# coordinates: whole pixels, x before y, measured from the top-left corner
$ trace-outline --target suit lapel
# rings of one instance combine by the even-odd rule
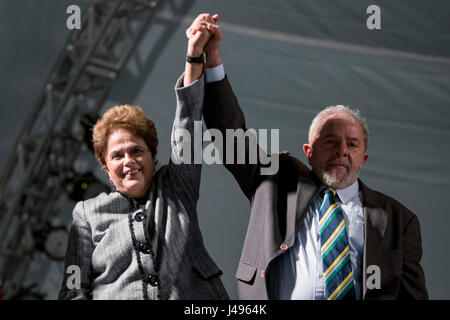
[[[365,271],[367,267],[375,263],[380,249],[382,240],[386,229],[389,218],[389,213],[381,209],[378,194],[366,186],[359,180],[363,197],[363,206],[365,221],[365,234],[363,266],[363,299],[367,291],[366,282],[367,275]],[[296,193],[293,191],[288,193],[287,204],[287,229],[285,243],[290,247],[292,246],[295,234],[300,230],[302,224],[313,197],[320,185],[320,181],[311,174],[307,176],[299,176]]]
[[[304,218],[310,205],[312,199],[319,186],[316,181],[311,175],[305,176],[300,175],[298,180],[296,192],[292,192],[288,194],[287,219],[287,226],[286,239],[285,243],[290,247],[293,243],[295,234],[300,230]]]
[[[381,209],[377,193],[367,187],[359,179],[363,197],[363,205],[365,221],[365,240],[364,245],[363,276],[363,298],[364,298],[367,290],[366,283],[367,275],[366,271],[368,266],[375,264],[381,246],[381,242],[385,232],[389,216],[389,213]]]

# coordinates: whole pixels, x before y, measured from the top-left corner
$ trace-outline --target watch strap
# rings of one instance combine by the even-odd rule
[[[197,57],[195,56],[191,56],[188,54],[186,54],[186,61],[192,63],[205,63],[206,61],[206,55],[207,54],[203,53],[201,55]]]

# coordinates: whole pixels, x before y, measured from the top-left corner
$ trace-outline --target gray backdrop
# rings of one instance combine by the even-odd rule
[[[250,128],[280,129],[280,147],[305,160],[300,148],[307,138],[307,129],[314,115],[325,106],[341,104],[359,108],[368,120],[371,131],[368,161],[362,171],[361,177],[367,185],[397,199],[417,214],[421,223],[424,253],[422,262],[431,299],[448,299],[450,258],[447,253],[450,218],[445,202],[450,192],[448,163],[450,131],[450,6],[448,1],[403,0],[399,1],[335,0],[290,0],[268,1],[244,0],[188,0],[175,2],[185,7],[175,17],[168,4],[164,4],[157,18],[171,28],[165,32],[157,23],[150,25],[149,36],[145,36],[112,90],[104,109],[119,103],[138,104],[155,120],[160,139],[159,163],[168,161],[170,133],[175,104],[173,88],[176,80],[183,70],[186,48],[185,29],[190,21],[201,12],[219,13],[224,35],[222,54],[226,71],[243,108]],[[0,4],[0,135],[0,170],[3,170],[18,135],[69,32],[66,27],[66,7],[71,4],[84,5],[83,0],[2,0]],[[207,249],[224,272],[223,280],[231,297],[236,298],[236,282],[234,277],[246,231],[249,214],[249,204],[230,174],[220,165],[204,165],[198,213]],[[45,273],[30,273],[29,282],[43,279],[41,288],[49,299],[55,299],[62,275],[63,263],[50,263],[38,256],[35,263],[49,263]],[[375,3],[381,7],[381,30],[367,30],[366,25],[366,7]],[[67,210],[61,214],[61,220],[70,223],[72,203],[66,203]],[[106,179],[98,169],[96,173],[100,179]],[[92,168],[98,167],[92,158]]]

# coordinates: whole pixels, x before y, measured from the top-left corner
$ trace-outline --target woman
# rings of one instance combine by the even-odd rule
[[[204,85],[202,63],[186,62],[185,74],[178,81],[176,86],[177,106],[172,135],[172,155],[168,165],[163,166],[155,173],[155,162],[158,140],[154,124],[140,108],[128,105],[116,106],[107,111],[94,127],[93,136],[95,155],[116,190],[108,194],[104,193],[95,198],[77,203],[73,213],[73,223],[66,256],[65,273],[59,298],[64,299],[227,299],[228,295],[220,279],[221,272],[206,251],[201,235],[196,214],[196,208],[199,192],[201,165],[182,163],[182,149],[177,129],[190,132],[193,138],[194,120],[201,120]],[[198,56],[211,34],[205,25],[201,25],[197,34],[189,40],[188,55]],[[192,138],[192,151],[194,142]]]

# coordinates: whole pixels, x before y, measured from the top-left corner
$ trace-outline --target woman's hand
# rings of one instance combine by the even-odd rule
[[[197,34],[197,32],[203,32],[205,26],[211,34],[209,39],[204,45],[203,49],[206,54],[207,58],[205,68],[211,68],[220,65],[222,62],[220,54],[220,44],[223,38],[223,34],[221,28],[217,24],[219,17],[218,13],[211,16],[212,15],[205,13],[204,14],[200,14],[186,31],[186,35],[190,42]],[[200,31],[200,25],[203,28]]]
[[[217,21],[218,15],[212,16],[204,12],[197,17],[186,31],[186,35],[188,39],[188,43],[187,54],[191,56],[198,57],[202,55],[206,48],[211,46],[206,44],[210,43],[210,39],[217,29],[214,23]],[[200,77],[203,71],[204,64],[200,63],[186,62],[184,80],[184,86],[188,86]]]
[[[193,22],[190,27],[186,30],[186,34],[188,38],[188,54],[194,56],[199,56],[203,53],[206,44],[210,38],[212,33],[211,28],[212,30],[211,24],[214,24],[214,20],[210,15],[205,13],[206,14],[200,14]]]

